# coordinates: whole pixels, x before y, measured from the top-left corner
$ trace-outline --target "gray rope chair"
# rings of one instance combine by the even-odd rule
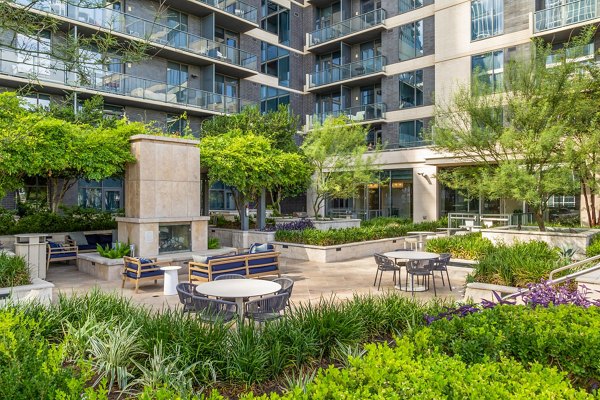
[[[429,290],[429,278],[432,277],[434,290],[434,296],[437,296],[437,293],[435,283],[435,278],[433,274],[432,267],[434,260],[409,260],[406,264],[406,279],[405,290],[408,291],[408,280],[409,274],[411,279],[411,292],[414,297],[414,277],[417,276],[417,278],[421,277],[426,288],[426,290]]]
[[[375,278],[373,286],[377,285],[377,279],[379,275],[379,279],[378,290],[380,290],[381,281],[382,277],[384,271],[393,271],[393,281],[396,285],[396,272],[400,273],[400,267],[396,265],[393,261],[387,257],[380,254],[373,254],[377,265],[377,269]]]
[[[288,308],[292,308],[291,307],[289,299],[291,297],[293,289],[294,283],[292,279],[284,277],[280,277],[282,278],[277,278],[272,281],[278,283],[281,285],[281,289],[277,292],[274,294],[279,294],[288,293],[288,299],[287,304],[286,304]]]
[[[452,288],[449,277],[448,266],[451,256],[449,253],[442,253],[437,260],[434,260],[432,267],[432,271],[439,271],[442,280],[443,286],[445,286],[444,277],[444,273],[445,271],[450,291],[452,291]]]
[[[289,299],[289,295],[286,291],[286,293],[277,294],[261,298],[247,302],[245,315],[249,320],[261,323],[278,319],[282,317]]]
[[[194,295],[199,295],[195,293],[195,289],[196,285],[188,282],[184,282],[177,284],[176,288],[180,301],[183,306],[182,312],[185,314],[187,312],[191,312],[195,311],[195,309],[192,297]]]
[[[203,321],[212,323],[220,321],[223,322],[229,322],[238,316],[238,308],[236,303],[227,301],[192,295],[192,298],[197,316]]]

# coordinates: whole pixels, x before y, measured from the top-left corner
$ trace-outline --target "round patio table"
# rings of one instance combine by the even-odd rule
[[[393,251],[384,253],[383,255],[389,258],[393,258],[395,262],[399,259],[404,260],[429,260],[438,258],[440,255],[436,253],[420,251]],[[399,290],[409,291],[413,291],[411,286],[406,285],[404,288],[398,280],[400,284],[394,287]],[[426,291],[427,287],[423,285],[414,285],[414,291]]]
[[[277,292],[281,289],[281,285],[275,282],[257,279],[226,279],[222,280],[212,281],[197,285],[195,290],[199,293],[207,296],[223,298],[234,298],[237,305],[238,312],[241,321],[243,321],[244,309],[244,298],[261,296]]]

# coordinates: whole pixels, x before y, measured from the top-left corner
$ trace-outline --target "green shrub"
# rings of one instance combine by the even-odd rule
[[[123,257],[129,255],[130,251],[130,247],[129,243],[116,242],[114,247],[108,244],[104,247],[99,244],[97,244],[96,248],[99,254],[104,257],[111,259],[118,259]]]
[[[26,285],[30,283],[29,269],[27,263],[23,257],[12,256],[0,251],[0,287],[8,287]]]
[[[89,364],[80,361],[76,365],[65,363],[64,350],[61,345],[50,344],[41,334],[36,321],[14,310],[5,309],[0,311],[0,398],[13,400],[50,399],[80,399],[86,383],[92,376]]]
[[[213,238],[208,238],[208,249],[219,249],[220,247],[220,242],[218,238],[212,237]]]
[[[426,250],[435,253],[450,253],[453,258],[472,260],[478,260],[485,254],[492,250],[493,246],[492,242],[489,240],[481,237],[481,233],[473,233],[463,236],[457,236],[441,237],[428,240],[426,244]]]
[[[367,224],[361,227],[340,229],[333,229],[325,231],[321,231],[316,229],[306,229],[299,231],[278,230],[275,234],[275,240],[283,242],[298,243],[323,246],[328,246],[388,238],[406,236],[408,231],[435,231],[436,228],[442,226],[442,223],[435,221],[424,222],[415,224],[403,222],[403,220],[392,218],[399,223]],[[392,219],[386,218],[385,221]]]
[[[592,257],[600,254],[600,234],[597,234],[592,240],[592,241],[586,250],[586,256],[588,257]]]
[[[558,266],[561,259],[558,249],[550,247],[547,243],[539,241],[532,241],[528,242],[516,242],[511,245],[501,244],[490,248],[479,260],[472,275],[472,279],[478,282],[488,283],[511,286],[524,287],[530,283],[536,283],[548,278],[549,273]]]
[[[429,350],[423,350],[405,338],[398,341],[396,346],[392,348],[386,344],[370,344],[365,347],[367,353],[362,357],[350,358],[348,368],[338,369],[333,366],[319,373],[315,380],[304,387],[291,388],[289,392],[281,396],[276,394],[264,395],[257,398],[274,400],[279,399],[441,399],[499,399],[555,398],[568,399],[591,399],[595,397],[583,391],[574,389],[566,378],[564,373],[558,373],[556,369],[534,364],[529,369],[515,361],[507,359],[491,362],[468,364],[457,357],[452,357]],[[244,399],[257,399],[251,394]]]
[[[499,360],[503,357],[512,357],[525,364],[534,362],[554,366],[570,374],[579,385],[586,386],[588,381],[597,381],[600,375],[600,307],[585,308],[569,305],[562,305],[555,307],[531,309],[523,306],[500,306],[460,318],[437,320],[424,331],[428,333],[433,346],[446,354],[460,356],[466,363],[476,363]]]

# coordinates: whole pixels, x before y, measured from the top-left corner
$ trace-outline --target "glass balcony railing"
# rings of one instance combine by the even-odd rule
[[[562,54],[551,54],[546,57],[546,65],[549,66],[555,65],[561,62],[566,57],[567,62],[576,62],[581,61],[590,60],[594,59],[595,55],[595,48],[594,43],[590,43],[586,45],[569,48]]]
[[[31,0],[17,0],[18,4],[31,7],[35,9],[107,29],[113,31],[137,37],[162,46],[167,46],[220,61],[257,71],[257,56],[243,50],[173,28],[161,23],[151,21],[118,11],[106,8],[87,8],[77,6],[60,1],[53,0],[33,2],[30,6]]]
[[[257,15],[257,8],[246,3],[238,0],[225,0],[221,1],[209,0],[200,0],[200,2],[219,9],[223,11],[236,16],[244,19],[248,21],[256,24],[258,20]]]
[[[331,116],[336,117],[343,115],[347,116],[349,121],[359,123],[367,121],[385,119],[386,103],[373,103],[375,104],[363,105],[324,113],[314,114],[312,117],[312,123],[318,122],[322,124],[325,120],[327,118]]]
[[[544,31],[563,27],[591,20],[600,17],[600,0],[575,0],[562,5],[537,11],[534,15],[534,29],[536,33]]]
[[[363,76],[383,71],[383,68],[386,63],[386,58],[383,56],[373,58],[359,61],[342,65],[337,65],[330,68],[310,75],[309,87],[316,87]]]
[[[77,72],[68,70],[58,61],[45,54],[26,53],[5,49],[0,49],[0,73],[7,75],[43,82],[57,83],[75,88],[84,88],[108,94],[118,95],[176,105],[190,106],[204,110],[230,114],[238,113],[244,107],[251,104],[240,99],[219,94],[190,88],[186,84],[178,85],[170,85],[166,83],[115,72],[105,71],[93,66],[82,68]]]
[[[377,9],[331,25],[331,26],[317,30],[309,34],[309,46],[314,46],[338,38],[367,29],[382,24],[386,17],[386,13],[384,9]]]

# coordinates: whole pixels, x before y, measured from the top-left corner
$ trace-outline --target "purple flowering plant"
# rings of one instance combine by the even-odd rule
[[[281,230],[286,231],[295,230],[293,231],[308,229],[314,229],[314,225],[311,219],[301,219],[299,220],[293,221],[285,223],[279,223],[274,225],[270,225],[265,227],[264,231],[277,231]]]

